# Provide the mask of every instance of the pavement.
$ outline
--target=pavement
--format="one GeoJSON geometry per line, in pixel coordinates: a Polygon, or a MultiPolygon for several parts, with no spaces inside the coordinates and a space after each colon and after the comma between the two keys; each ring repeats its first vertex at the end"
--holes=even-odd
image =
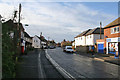
{"type": "Polygon", "coordinates": [[[30,52],[26,54],[28,55],[23,55],[19,57],[16,68],[16,78],[19,79],[32,79],[30,78],[34,79],[38,79],[42,80],[40,79],[44,80],[56,78],[57,79],[64,79],[63,77],[55,68],[49,61],[46,57],[45,55],[45,51],[40,49],[36,49],[34,51],[30,51],[30,52]]]}
{"type": "MultiPolygon", "coordinates": [[[[97,60],[106,62],[118,65],[120,66],[120,57],[119,59],[115,59],[113,54],[107,54],[95,53],[94,55],[94,59],[97,60]]],[[[81,54],[79,55],[86,56],[92,58],[93,58],[93,57],[92,53],[75,53],[77,54],[81,54]]]]}
{"type": "Polygon", "coordinates": [[[32,51],[27,54],[28,55],[23,55],[19,57],[16,68],[16,78],[39,78],[39,77],[38,73],[39,75],[38,67],[38,53],[35,49],[35,51],[32,51]]]}

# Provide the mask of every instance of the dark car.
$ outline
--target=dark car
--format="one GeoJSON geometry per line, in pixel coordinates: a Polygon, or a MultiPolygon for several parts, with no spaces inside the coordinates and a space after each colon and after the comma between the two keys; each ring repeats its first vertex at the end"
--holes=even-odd
{"type": "Polygon", "coordinates": [[[54,49],[56,47],[54,46],[49,46],[50,49],[54,49]]]}

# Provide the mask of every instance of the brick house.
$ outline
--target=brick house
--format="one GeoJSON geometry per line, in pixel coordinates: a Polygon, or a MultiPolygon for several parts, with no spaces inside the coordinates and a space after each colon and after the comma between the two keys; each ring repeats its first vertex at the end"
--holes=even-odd
{"type": "MultiPolygon", "coordinates": [[[[120,44],[120,27],[119,29],[120,25],[120,20],[119,22],[120,18],[120,17],[118,18],[106,26],[104,28],[104,38],[105,40],[104,47],[106,47],[106,54],[111,53],[111,54],[115,54],[116,52],[117,50],[118,52],[118,44],[120,44]]],[[[120,47],[119,46],[119,48],[120,48],[120,47]]]]}
{"type": "MultiPolygon", "coordinates": [[[[120,44],[119,46],[120,42],[120,27],[119,29],[120,25],[120,20],[119,22],[120,17],[118,18],[104,27],[104,39],[102,40],[97,40],[97,44],[102,43],[100,44],[105,45],[103,46],[106,52],[104,53],[109,54],[116,54],[116,51],[117,53],[119,49],[120,51],[120,44]]],[[[101,46],[101,51],[103,49],[101,46]]],[[[98,48],[99,50],[99,45],[98,48]]]]}

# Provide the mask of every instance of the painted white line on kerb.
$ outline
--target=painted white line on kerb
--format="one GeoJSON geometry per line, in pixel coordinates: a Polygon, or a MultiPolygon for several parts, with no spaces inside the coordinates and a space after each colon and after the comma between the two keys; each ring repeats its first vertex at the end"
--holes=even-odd
{"type": "Polygon", "coordinates": [[[66,78],[68,78],[72,80],[76,80],[72,75],[65,70],[59,65],[55,62],[56,61],[52,59],[48,53],[46,49],[45,53],[46,51],[46,56],[53,65],[61,74],[62,75],[66,78]]]}
{"type": "Polygon", "coordinates": [[[40,61],[41,56],[40,58],[40,52],[38,55],[38,68],[39,72],[38,70],[39,76],[39,78],[45,78],[45,75],[44,77],[41,65],[41,59],[40,61]]]}

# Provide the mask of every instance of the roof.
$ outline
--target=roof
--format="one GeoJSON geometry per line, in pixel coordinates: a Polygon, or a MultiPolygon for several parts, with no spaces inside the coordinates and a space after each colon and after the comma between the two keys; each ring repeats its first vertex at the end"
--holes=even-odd
{"type": "Polygon", "coordinates": [[[38,37],[40,40],[40,37],[36,35],[34,36],[38,37]]]}
{"type": "Polygon", "coordinates": [[[45,36],[38,37],[40,36],[34,35],[36,36],[42,41],[47,42],[47,40],[43,37],[45,36]]]}
{"type": "Polygon", "coordinates": [[[5,27],[1,29],[4,31],[2,32],[6,32],[7,30],[7,32],[12,30],[16,30],[17,28],[15,24],[14,25],[13,20],[9,19],[11,20],[5,21],[7,22],[2,23],[2,27],[5,27]]]}
{"type": "MultiPolygon", "coordinates": [[[[100,27],[96,27],[98,28],[95,28],[89,31],[86,35],[93,34],[100,34],[100,27]]],[[[101,28],[101,34],[104,34],[104,30],[105,29],[101,28]]]]}
{"type": "Polygon", "coordinates": [[[104,27],[105,28],[114,27],[112,26],[120,25],[120,17],[118,18],[104,27]]]}
{"type": "MultiPolygon", "coordinates": [[[[21,22],[19,27],[24,31],[24,27],[23,26],[21,22]]],[[[13,23],[16,25],[18,25],[18,23],[13,23]]]]}
{"type": "Polygon", "coordinates": [[[30,38],[29,34],[26,32],[24,32],[24,36],[30,38]]]}
{"type": "Polygon", "coordinates": [[[88,33],[91,29],[87,29],[89,30],[84,31],[77,36],[75,38],[83,36],[88,33]]]}

